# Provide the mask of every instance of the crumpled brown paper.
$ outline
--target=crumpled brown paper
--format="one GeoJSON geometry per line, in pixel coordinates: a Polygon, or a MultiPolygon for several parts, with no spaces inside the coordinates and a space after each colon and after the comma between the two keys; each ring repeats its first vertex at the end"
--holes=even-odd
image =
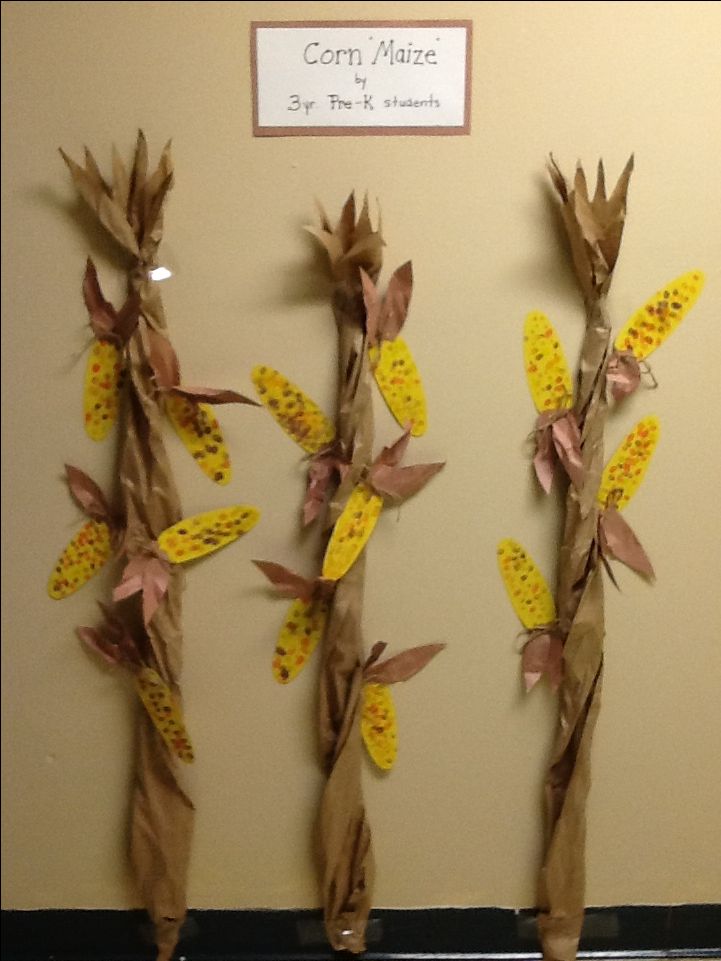
{"type": "MultiPolygon", "coordinates": [[[[182,512],[162,437],[163,417],[151,379],[147,330],[165,331],[166,323],[158,287],[149,277],[162,235],[163,205],[173,179],[169,143],[163,151],[156,170],[149,176],[146,140],[139,132],[132,169],[128,171],[117,153],[113,151],[113,181],[105,182],[91,153],[86,148],[84,168],[62,153],[78,191],[128,256],[129,292],[138,295],[141,320],[127,342],[126,355],[129,375],[127,416],[120,460],[121,497],[127,526],[126,551],[129,558],[142,553],[164,529],[181,519],[182,512]]],[[[186,883],[194,816],[193,806],[179,779],[179,764],[167,750],[146,711],[138,711],[136,768],[131,801],[130,848],[131,862],[142,899],[154,923],[158,961],[170,961],[186,914],[186,883]]],[[[171,572],[169,589],[148,630],[137,628],[146,641],[143,660],[160,674],[180,701],[179,678],[182,664],[181,605],[183,574],[176,566],[171,572]]],[[[141,625],[136,599],[125,603],[141,625]]]]}
{"type": "MultiPolygon", "coordinates": [[[[374,867],[370,830],[366,817],[361,784],[362,745],[358,715],[363,678],[364,648],[361,625],[365,559],[362,554],[347,574],[337,582],[326,629],[321,670],[319,729],[322,761],[326,776],[318,827],[318,841],[325,924],[329,941],[334,948],[359,953],[365,949],[365,931],[371,907],[374,867]]],[[[357,217],[353,195],[345,203],[338,226],[334,230],[322,211],[320,228],[311,230],[328,251],[333,281],[333,309],[338,332],[339,364],[336,434],[341,449],[350,466],[330,502],[329,523],[333,525],[363,471],[371,463],[374,431],[371,390],[372,375],[368,355],[360,266],[375,280],[382,264],[382,237],[371,225],[366,202],[357,217]]]]}
{"type": "Polygon", "coordinates": [[[561,201],[561,212],[569,239],[575,272],[586,306],[587,317],[574,412],[581,431],[581,449],[584,480],[580,489],[568,486],[564,535],[560,555],[557,603],[560,630],[566,637],[563,655],[564,674],[559,690],[559,725],[545,788],[546,810],[546,847],[539,883],[539,932],[546,961],[574,961],[583,922],[585,895],[585,811],[590,782],[590,749],[600,704],[603,664],[604,614],[602,569],[597,538],[598,510],[595,500],[604,462],[603,436],[607,413],[606,367],[610,349],[611,328],[604,305],[619,252],[625,217],[627,192],[634,159],[630,158],[610,198],[606,198],[603,164],[599,163],[597,185],[593,198],[589,198],[584,171],[578,165],[572,190],[552,160],[550,174],[561,201]]]}

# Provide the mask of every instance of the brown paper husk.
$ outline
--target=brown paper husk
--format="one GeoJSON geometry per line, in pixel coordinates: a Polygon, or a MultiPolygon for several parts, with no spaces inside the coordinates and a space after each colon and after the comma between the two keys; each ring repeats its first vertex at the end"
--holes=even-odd
{"type": "MultiPolygon", "coordinates": [[[[361,694],[364,649],[361,625],[365,559],[363,554],[336,586],[324,639],[319,694],[319,736],[322,761],[327,780],[323,790],[318,827],[319,859],[325,928],[332,948],[360,954],[365,948],[365,932],[371,907],[374,867],[370,830],[366,816],[361,783],[362,747],[358,714],[361,694]]],[[[333,307],[338,331],[339,353],[339,381],[337,415],[337,436],[352,465],[331,501],[329,515],[331,523],[338,517],[351,491],[370,462],[373,443],[373,420],[370,370],[364,326],[364,308],[359,278],[357,289],[344,283],[335,290],[333,307]]]]}
{"type": "MultiPolygon", "coordinates": [[[[147,324],[159,331],[167,328],[158,287],[148,277],[162,236],[163,204],[173,180],[169,144],[163,150],[157,168],[149,177],[145,136],[139,131],[132,168],[129,172],[114,150],[112,183],[105,182],[92,155],[86,150],[84,168],[61,152],[78,190],[103,225],[133,261],[128,275],[129,292],[139,295],[141,320],[124,349],[128,373],[126,433],[122,440],[119,471],[122,504],[126,523],[125,552],[129,558],[150,548],[162,530],[181,519],[182,513],[162,435],[163,411],[151,375],[145,332],[147,324]]],[[[170,961],[187,911],[185,894],[194,816],[193,806],[180,782],[180,764],[169,752],[145,711],[137,711],[137,755],[130,814],[130,858],[138,889],[154,924],[158,961],[170,961]]],[[[180,703],[179,679],[182,663],[181,602],[184,575],[175,567],[171,572],[168,592],[146,631],[143,627],[138,596],[123,603],[125,612],[133,619],[143,658],[167,683],[180,703]]]]}
{"type": "Polygon", "coordinates": [[[168,753],[147,714],[138,712],[136,767],[131,799],[130,857],[132,869],[144,904],[153,922],[158,961],[168,961],[173,955],[186,914],[186,884],[194,817],[194,806],[176,779],[173,763],[164,763],[168,753]]]}
{"type": "Polygon", "coordinates": [[[606,202],[602,163],[593,204],[589,207],[582,168],[577,169],[574,195],[554,164],[551,174],[562,201],[562,214],[569,236],[573,262],[586,303],[587,323],[581,350],[577,393],[574,411],[581,430],[584,482],[580,491],[570,484],[566,496],[565,528],[560,552],[557,602],[560,630],[566,637],[563,655],[564,673],[559,690],[559,723],[545,786],[545,852],[539,880],[539,930],[545,961],[575,961],[583,923],[585,899],[586,804],[590,786],[591,743],[600,706],[603,667],[604,617],[603,579],[597,540],[598,510],[596,500],[604,459],[604,430],[607,417],[606,365],[610,351],[611,329],[604,305],[622,237],[627,187],[634,161],[630,159],[611,198],[606,202]]]}
{"type": "Polygon", "coordinates": [[[604,632],[603,582],[596,541],[597,513],[595,502],[604,460],[603,435],[607,411],[604,368],[610,340],[610,327],[600,298],[589,306],[588,326],[582,350],[578,394],[575,412],[581,424],[584,483],[580,491],[570,484],[567,491],[565,529],[560,556],[558,595],[558,614],[561,631],[567,635],[563,652],[564,673],[559,690],[559,725],[545,787],[546,849],[539,882],[539,930],[546,958],[558,961],[574,961],[583,922],[585,898],[585,866],[586,802],[590,786],[590,756],[592,736],[600,704],[604,632]]]}
{"type": "MultiPolygon", "coordinates": [[[[138,711],[138,727],[136,768],[131,800],[130,855],[134,875],[145,906],[154,924],[158,961],[170,961],[187,911],[186,886],[195,808],[178,780],[179,764],[169,752],[146,713],[138,711]]],[[[120,478],[123,503],[126,512],[128,551],[142,550],[166,528],[181,519],[182,511],[162,438],[164,416],[152,383],[141,327],[133,335],[126,352],[130,369],[130,407],[121,459],[120,478]]],[[[180,702],[179,680],[182,664],[181,599],[184,572],[176,567],[171,569],[169,589],[147,632],[149,651],[148,661],[167,681],[180,702]]],[[[166,327],[158,289],[142,276],[131,284],[140,293],[142,314],[158,330],[166,327]]]]}

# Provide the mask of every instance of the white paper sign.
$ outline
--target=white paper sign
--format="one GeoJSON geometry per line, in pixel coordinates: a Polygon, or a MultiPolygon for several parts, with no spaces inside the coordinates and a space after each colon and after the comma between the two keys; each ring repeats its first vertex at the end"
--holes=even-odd
{"type": "Polygon", "coordinates": [[[346,22],[252,23],[251,28],[251,55],[253,75],[254,136],[380,134],[469,134],[470,126],[471,21],[434,21],[384,22],[346,22]]]}

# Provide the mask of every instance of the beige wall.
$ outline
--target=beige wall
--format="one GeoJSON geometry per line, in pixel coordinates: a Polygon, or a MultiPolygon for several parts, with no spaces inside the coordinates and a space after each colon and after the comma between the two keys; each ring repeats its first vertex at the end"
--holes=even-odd
{"type": "MultiPolygon", "coordinates": [[[[126,907],[134,902],[123,859],[134,703],[131,692],[81,651],[72,628],[91,619],[111,580],[105,576],[61,604],[43,594],[49,566],[79,520],[60,477],[63,462],[75,463],[106,483],[112,474],[112,444],[94,445],[82,432],[78,410],[87,331],[79,287],[88,244],[58,145],[78,157],[84,142],[107,164],[112,140],[127,153],[141,124],[154,152],[172,135],[177,177],[166,220],[167,256],[177,274],[163,289],[173,337],[190,381],[250,389],[249,369],[259,361],[276,365],[328,406],[333,392],[334,336],[329,310],[312,270],[312,244],[301,230],[319,196],[334,213],[352,187],[382,203],[389,268],[412,257],[417,283],[407,335],[426,380],[432,426],[414,448],[417,459],[448,459],[447,469],[416,501],[384,517],[369,549],[366,637],[400,646],[444,640],[449,649],[427,672],[397,692],[402,744],[398,767],[388,778],[364,773],[379,865],[377,905],[532,905],[539,848],[541,775],[554,723],[553,699],[544,688],[525,698],[520,691],[515,620],[496,572],[494,546],[502,535],[520,538],[552,577],[558,507],[535,496],[523,442],[533,418],[521,367],[521,324],[529,309],[548,311],[574,357],[583,321],[543,171],[549,149],[568,172],[579,156],[591,167],[602,153],[613,177],[632,150],[636,155],[628,224],[609,307],[619,323],[664,281],[693,266],[708,270],[708,285],[694,313],[653,363],[661,387],[635,396],[611,419],[609,447],[644,413],[658,413],[664,435],[644,488],[626,513],[655,562],[659,581],[653,589],[621,569],[621,593],[608,591],[607,667],[589,811],[588,902],[597,903],[719,901],[720,765],[719,451],[721,140],[719,121],[721,7],[705,3],[250,2],[88,3],[4,3],[4,331],[5,635],[5,907],[126,907]],[[252,19],[440,17],[474,19],[473,129],[471,137],[251,139],[247,25],[252,19]]],[[[191,775],[198,816],[189,899],[196,907],[309,906],[317,902],[309,836],[321,782],[314,756],[314,667],[286,690],[273,684],[268,663],[284,605],[268,596],[249,558],[273,558],[311,572],[313,549],[295,530],[304,477],[295,448],[261,410],[229,409],[222,418],[236,464],[232,486],[217,490],[199,474],[174,437],[167,437],[187,514],[240,499],[260,505],[264,520],[248,538],[188,572],[185,606],[187,714],[199,756],[191,775]]],[[[92,249],[108,289],[120,289],[104,247],[92,249]]],[[[393,425],[378,405],[379,441],[394,437],[393,425]]]]}

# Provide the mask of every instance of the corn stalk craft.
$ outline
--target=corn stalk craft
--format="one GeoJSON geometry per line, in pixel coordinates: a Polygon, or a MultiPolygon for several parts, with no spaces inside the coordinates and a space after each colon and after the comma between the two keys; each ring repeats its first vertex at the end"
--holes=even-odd
{"type": "Polygon", "coordinates": [[[182,664],[181,601],[182,565],[230,543],[257,523],[258,511],[250,505],[237,505],[184,519],[163,439],[163,422],[166,415],[200,468],[219,485],[230,481],[230,460],[211,403],[256,403],[233,391],[185,386],[181,381],[179,363],[169,340],[158,284],[152,280],[162,235],[164,203],[173,181],[169,144],[163,151],[156,170],[149,174],[146,141],[140,132],[130,171],[114,151],[112,183],[106,182],[89,150],[83,167],[61,152],[80,195],[119,246],[122,268],[127,270],[128,295],[120,310],[103,297],[95,265],[88,260],[82,289],[94,340],[87,363],[83,401],[85,430],[94,441],[105,439],[122,410],[119,465],[119,507],[114,510],[98,486],[77,467],[66,468],[70,493],[89,519],[62,552],[49,579],[48,592],[54,600],[70,596],[100,570],[113,555],[124,559],[125,567],[112,595],[117,606],[104,606],[101,626],[77,628],[80,639],[109,663],[127,669],[144,710],[138,714],[136,767],[131,802],[130,857],[141,896],[154,924],[158,961],[171,958],[186,914],[186,882],[195,809],[182,782],[181,763],[190,763],[194,756],[182,712],[179,682],[182,664]]]}
{"type": "Polygon", "coordinates": [[[366,202],[357,216],[354,196],[350,196],[334,229],[322,211],[320,227],[311,229],[328,254],[333,289],[332,304],[338,335],[338,391],[335,424],[293,383],[273,368],[259,366],[252,375],[259,397],[280,425],[310,457],[303,517],[306,524],[327,513],[328,540],[320,574],[308,579],[274,562],[256,562],[278,591],[293,600],[276,645],[272,673],[283,684],[295,679],[320,641],[322,651],[319,728],[321,759],[326,778],[318,823],[318,841],[325,928],[332,947],[357,953],[364,951],[366,926],[371,907],[374,870],[370,828],[366,816],[361,783],[362,742],[376,765],[387,771],[394,763],[397,750],[396,719],[390,685],[413,677],[444,647],[438,643],[413,648],[381,661],[386,644],[376,643],[366,657],[362,635],[362,601],[366,544],[386,503],[401,501],[420,490],[443,464],[404,466],[399,465],[412,436],[422,435],[428,425],[425,399],[418,371],[407,344],[398,336],[407,314],[412,290],[412,270],[409,262],[394,272],[383,297],[375,286],[381,268],[382,236],[371,224],[366,202]],[[405,429],[399,438],[373,458],[374,432],[372,386],[374,379],[397,422],[405,429]]]}
{"type": "Polygon", "coordinates": [[[506,539],[497,546],[500,571],[513,606],[527,633],[522,654],[522,671],[529,691],[544,674],[559,696],[559,725],[545,787],[546,844],[539,884],[539,932],[547,961],[574,961],[585,912],[585,810],[590,782],[591,741],[600,705],[604,632],[603,569],[615,583],[610,561],[618,560],[649,580],[654,574],[650,559],[621,513],[642,481],[659,436],[658,419],[650,415],[639,421],[604,468],[604,436],[609,402],[629,395],[650,372],[646,357],[668,337],[695,302],[704,282],[700,270],[681,275],[660,290],[630,318],[614,341],[605,303],[620,249],[632,163],[630,159],[610,197],[606,196],[603,164],[599,164],[596,191],[590,198],[582,166],[578,166],[572,188],[552,161],[550,171],[569,241],[574,270],[586,307],[586,328],[581,350],[576,392],[557,333],[544,314],[530,313],[524,328],[524,361],[530,391],[538,413],[534,465],[539,483],[548,492],[558,463],[568,478],[563,539],[559,550],[557,600],[528,553],[516,540],[506,539]]]}

